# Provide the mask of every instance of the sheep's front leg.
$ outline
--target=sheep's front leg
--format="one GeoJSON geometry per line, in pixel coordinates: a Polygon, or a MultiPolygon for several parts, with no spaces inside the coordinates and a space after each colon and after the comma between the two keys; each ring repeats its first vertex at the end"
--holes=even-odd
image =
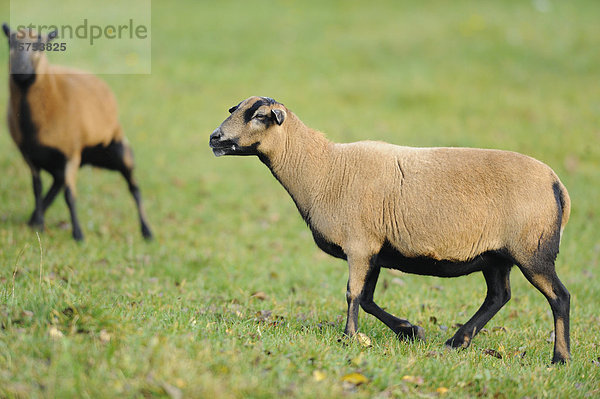
{"type": "Polygon", "coordinates": [[[344,328],[344,335],[353,336],[358,328],[358,310],[360,306],[360,300],[364,285],[368,267],[368,262],[365,263],[364,259],[351,258],[349,255],[348,260],[348,283],[346,287],[346,301],[348,304],[348,314],[346,318],[346,328],[344,328]]]}
{"type": "Polygon", "coordinates": [[[349,336],[353,336],[357,332],[358,326],[358,314],[364,288],[369,267],[369,256],[348,256],[349,274],[346,296],[348,306],[347,321],[344,333],[349,336]]]}
{"type": "Polygon", "coordinates": [[[380,267],[371,262],[369,270],[367,274],[361,300],[361,307],[368,313],[376,317],[392,330],[400,339],[418,339],[425,340],[424,331],[422,327],[416,325],[412,325],[409,321],[395,317],[391,314],[386,312],[382,309],[374,302],[373,297],[380,271],[380,267]]]}
{"type": "Polygon", "coordinates": [[[406,338],[411,339],[418,338],[424,340],[424,331],[421,327],[413,325],[406,320],[400,319],[386,312],[373,302],[373,296],[380,270],[381,269],[372,262],[372,257],[348,257],[349,269],[349,277],[346,294],[348,306],[348,313],[345,334],[351,336],[356,333],[358,326],[358,316],[359,306],[368,313],[373,315],[385,324],[401,338],[406,338]]]}
{"type": "Polygon", "coordinates": [[[32,183],[34,195],[35,203],[35,207],[33,212],[28,223],[30,226],[44,230],[43,202],[42,195],[42,183],[40,175],[40,169],[31,165],[30,167],[32,175],[32,183]]]}

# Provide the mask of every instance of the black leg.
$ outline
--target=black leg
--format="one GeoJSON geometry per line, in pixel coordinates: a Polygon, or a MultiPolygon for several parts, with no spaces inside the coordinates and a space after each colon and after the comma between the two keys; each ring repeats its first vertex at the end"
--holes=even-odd
{"type": "Polygon", "coordinates": [[[570,294],[556,274],[553,261],[547,261],[543,266],[530,268],[520,267],[523,273],[530,283],[536,287],[546,298],[550,305],[553,314],[555,331],[555,336],[554,349],[552,363],[564,363],[570,359],[570,322],[569,318],[570,308],[570,294]]]}
{"type": "Polygon", "coordinates": [[[126,180],[127,181],[129,190],[135,201],[138,213],[141,229],[142,234],[145,239],[150,240],[154,237],[146,219],[144,208],[142,202],[140,190],[132,176],[132,170],[128,169],[121,169],[121,173],[126,180]]]}
{"type": "Polygon", "coordinates": [[[510,299],[511,295],[509,275],[512,264],[507,261],[500,260],[489,265],[482,271],[487,285],[487,294],[483,303],[479,309],[466,324],[459,328],[453,337],[446,341],[446,345],[455,348],[463,347],[464,348],[468,347],[472,339],[485,325],[510,299]]]}
{"type": "Polygon", "coordinates": [[[69,209],[72,225],[72,236],[77,241],[83,240],[83,234],[77,216],[75,200],[75,189],[76,177],[80,164],[80,157],[74,157],[76,158],[69,159],[66,164],[64,173],[65,183],[65,200],[69,209]]]}
{"type": "Polygon", "coordinates": [[[373,301],[373,297],[381,267],[375,265],[371,261],[371,266],[366,276],[365,283],[360,304],[364,311],[376,317],[392,330],[400,339],[413,339],[417,338],[425,340],[424,331],[420,326],[412,325],[409,321],[398,318],[386,312],[382,309],[373,301]]]}
{"type": "Polygon", "coordinates": [[[33,227],[43,230],[44,228],[43,205],[42,194],[42,183],[40,175],[40,168],[31,167],[32,177],[32,181],[35,204],[34,210],[29,220],[28,224],[33,227]]]}
{"type": "Polygon", "coordinates": [[[53,202],[57,195],[64,186],[64,170],[59,173],[53,175],[54,180],[52,185],[46,194],[43,200],[43,212],[45,212],[53,202]]]}
{"type": "Polygon", "coordinates": [[[65,190],[65,200],[69,209],[72,225],[72,234],[73,238],[77,241],[82,241],[84,237],[78,220],[76,209],[75,198],[70,187],[66,185],[65,190]]]}
{"type": "Polygon", "coordinates": [[[142,202],[140,190],[133,176],[134,162],[133,157],[133,153],[127,142],[123,141],[113,141],[108,146],[96,148],[88,151],[83,154],[87,157],[84,161],[103,168],[119,171],[126,181],[130,192],[136,203],[142,234],[145,239],[152,239],[153,236],[147,220],[142,202]]]}
{"type": "Polygon", "coordinates": [[[140,190],[133,176],[134,163],[133,156],[133,151],[126,141],[112,145],[110,146],[115,148],[116,156],[117,168],[121,173],[127,182],[129,190],[136,204],[142,234],[145,239],[150,240],[154,237],[153,236],[147,220],[142,202],[140,190]]]}

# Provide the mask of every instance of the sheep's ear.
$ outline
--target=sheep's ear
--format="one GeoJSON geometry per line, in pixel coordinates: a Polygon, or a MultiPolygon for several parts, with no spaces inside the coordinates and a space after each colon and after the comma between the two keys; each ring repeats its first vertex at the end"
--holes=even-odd
{"type": "Polygon", "coordinates": [[[230,114],[231,113],[235,112],[236,109],[237,111],[238,106],[236,105],[237,106],[233,106],[228,110],[230,114]]]}
{"type": "Polygon", "coordinates": [[[58,31],[57,29],[51,32],[47,35],[47,42],[49,42],[56,38],[58,35],[58,31]]]}
{"type": "Polygon", "coordinates": [[[272,113],[278,125],[280,125],[284,122],[286,115],[285,111],[280,109],[274,109],[273,108],[272,113]]]}
{"type": "Polygon", "coordinates": [[[5,35],[7,36],[5,37],[10,37],[11,31],[10,33],[10,28],[7,23],[3,23],[2,27],[5,35]]]}

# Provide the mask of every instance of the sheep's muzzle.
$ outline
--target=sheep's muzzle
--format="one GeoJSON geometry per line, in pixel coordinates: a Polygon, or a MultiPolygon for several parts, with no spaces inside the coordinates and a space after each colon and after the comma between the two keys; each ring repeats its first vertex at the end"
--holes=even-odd
{"type": "Polygon", "coordinates": [[[209,144],[212,149],[215,156],[219,157],[225,155],[258,155],[257,148],[256,148],[258,144],[250,146],[243,147],[238,144],[237,140],[224,138],[221,130],[222,129],[218,128],[211,134],[209,144]]]}

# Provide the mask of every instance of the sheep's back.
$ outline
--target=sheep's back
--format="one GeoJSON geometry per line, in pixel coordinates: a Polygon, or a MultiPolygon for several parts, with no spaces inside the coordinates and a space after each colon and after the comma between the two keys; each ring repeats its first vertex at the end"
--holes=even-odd
{"type": "Polygon", "coordinates": [[[408,257],[425,256],[436,259],[465,260],[490,250],[507,250],[514,253],[534,250],[542,236],[550,237],[556,227],[557,208],[553,185],[558,179],[550,168],[537,160],[514,152],[463,148],[419,148],[403,147],[377,142],[362,142],[349,145],[344,149],[357,176],[352,181],[361,183],[363,188],[348,189],[352,193],[363,192],[362,196],[351,194],[352,200],[361,202],[359,221],[373,232],[385,231],[385,239],[408,257]]]}
{"type": "Polygon", "coordinates": [[[85,147],[89,147],[101,144],[107,145],[114,139],[120,139],[122,135],[118,119],[117,105],[114,95],[105,82],[93,75],[74,69],[50,65],[47,76],[40,75],[29,91],[28,96],[33,118],[38,128],[38,135],[40,143],[52,147],[58,148],[68,156],[81,151],[85,147]]]}

